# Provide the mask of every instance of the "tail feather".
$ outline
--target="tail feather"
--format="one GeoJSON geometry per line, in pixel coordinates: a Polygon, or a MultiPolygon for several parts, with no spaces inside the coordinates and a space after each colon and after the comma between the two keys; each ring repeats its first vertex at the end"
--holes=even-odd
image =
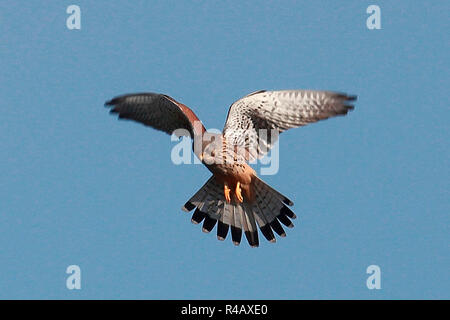
{"type": "Polygon", "coordinates": [[[207,215],[206,216],[203,225],[202,230],[203,232],[208,233],[212,230],[217,222],[217,220],[212,218],[207,215]]]}
{"type": "Polygon", "coordinates": [[[260,193],[256,190],[255,191],[256,197],[254,206],[252,207],[256,210],[255,215],[256,221],[257,221],[261,231],[264,236],[268,241],[272,242],[276,242],[276,239],[274,235],[270,226],[270,218],[265,215],[264,213],[266,210],[265,204],[262,200],[260,193]]]}
{"type": "Polygon", "coordinates": [[[274,220],[270,222],[270,226],[278,235],[282,237],[286,237],[286,234],[284,230],[281,225],[277,219],[274,219],[274,220]]]}
{"type": "Polygon", "coordinates": [[[238,245],[240,244],[242,235],[242,230],[243,212],[242,208],[240,204],[237,204],[233,206],[233,215],[234,219],[233,220],[233,225],[232,223],[231,228],[232,238],[233,244],[238,245]]]}
{"type": "Polygon", "coordinates": [[[257,201],[262,208],[263,215],[270,226],[279,236],[283,237],[287,236],[284,230],[278,221],[276,216],[276,212],[270,204],[271,203],[268,198],[267,193],[264,189],[264,184],[258,184],[256,187],[257,201]]]}
{"type": "Polygon", "coordinates": [[[260,183],[255,183],[256,203],[260,205],[262,213],[262,217],[264,217],[267,222],[271,222],[272,220],[276,219],[276,216],[277,212],[270,203],[268,198],[270,194],[264,187],[264,184],[260,183]]]}
{"type": "Polygon", "coordinates": [[[250,246],[254,247],[258,247],[259,245],[258,233],[255,220],[255,213],[253,208],[254,206],[244,202],[243,204],[242,202],[243,210],[243,224],[245,232],[245,235],[250,246]]]}
{"type": "Polygon", "coordinates": [[[224,241],[227,236],[229,228],[229,224],[226,224],[219,220],[218,222],[217,231],[217,236],[218,240],[224,241]]]}
{"type": "Polygon", "coordinates": [[[262,180],[258,177],[255,177],[255,183],[259,185],[262,185],[267,191],[271,191],[274,194],[285,204],[289,206],[293,206],[294,204],[292,201],[282,194],[267,184],[262,180]]]}
{"type": "MultiPolygon", "coordinates": [[[[276,217],[276,219],[272,219],[273,222],[277,219],[284,225],[290,228],[295,227],[288,217],[289,215],[292,219],[296,218],[295,214],[288,208],[286,207],[284,199],[288,199],[279,193],[259,179],[259,194],[263,196],[263,200],[269,209],[268,212],[273,213],[276,217]]],[[[280,229],[276,223],[275,224],[277,229],[283,234],[285,230],[280,229]]]]}
{"type": "Polygon", "coordinates": [[[191,219],[191,222],[195,224],[197,224],[201,223],[204,219],[206,215],[207,214],[203,212],[198,208],[197,207],[191,219]]]}
{"type": "Polygon", "coordinates": [[[233,206],[229,204],[225,201],[220,200],[222,204],[222,207],[220,211],[221,213],[219,220],[217,232],[217,238],[222,241],[226,239],[229,230],[229,226],[233,224],[232,222],[233,220],[233,206]]]}
{"type": "Polygon", "coordinates": [[[224,224],[231,225],[233,224],[234,214],[234,206],[231,204],[224,201],[224,206],[223,213],[221,217],[221,220],[224,224]]]}
{"type": "Polygon", "coordinates": [[[263,181],[256,177],[252,183],[254,198],[252,202],[248,202],[238,203],[234,201],[230,203],[226,202],[223,191],[223,184],[219,183],[213,175],[186,203],[182,209],[188,212],[195,209],[191,221],[196,224],[203,222],[202,231],[209,233],[217,225],[217,239],[224,240],[227,236],[230,229],[232,241],[235,245],[239,245],[241,241],[243,232],[250,246],[255,247],[259,246],[258,227],[265,238],[271,242],[277,242],[273,231],[283,238],[287,235],[280,223],[292,229],[293,225],[291,219],[295,219],[296,215],[286,206],[293,206],[292,201],[268,185],[263,181]]]}
{"type": "Polygon", "coordinates": [[[289,228],[293,228],[294,226],[293,224],[288,218],[285,214],[281,213],[277,216],[277,219],[284,225],[289,228]]]}
{"type": "Polygon", "coordinates": [[[205,198],[207,194],[207,189],[206,187],[210,184],[211,184],[213,177],[212,177],[190,198],[182,208],[183,211],[188,212],[192,211],[195,208],[200,206],[205,198]]]}

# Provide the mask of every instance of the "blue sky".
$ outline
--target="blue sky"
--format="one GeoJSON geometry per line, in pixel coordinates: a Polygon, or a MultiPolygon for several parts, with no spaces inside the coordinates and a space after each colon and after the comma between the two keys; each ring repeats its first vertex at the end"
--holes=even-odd
{"type": "Polygon", "coordinates": [[[410,299],[450,298],[449,204],[449,37],[448,0],[425,3],[406,1],[284,1],[276,2],[260,1],[70,1],[1,2],[0,7],[0,151],[0,298],[63,299],[410,299]],[[283,133],[280,142],[280,171],[263,179],[293,200],[298,218],[285,239],[253,249],[244,242],[235,248],[229,239],[222,243],[190,223],[190,215],[179,210],[183,204],[209,177],[209,172],[200,165],[174,166],[169,157],[174,144],[169,136],[132,122],[118,121],[107,113],[103,102],[118,94],[146,91],[166,93],[191,107],[208,128],[222,128],[230,103],[250,92],[261,89],[287,89],[306,88],[342,91],[359,95],[355,110],[348,117],[333,119],[283,133]],[[66,267],[79,264],[82,274],[82,290],[66,289],[66,267]],[[81,30],[66,29],[66,8],[73,3],[81,7],[81,30]],[[381,6],[381,30],[366,29],[367,7],[372,3],[381,6]],[[381,290],[368,290],[366,268],[374,264],[381,267],[381,290]]]}

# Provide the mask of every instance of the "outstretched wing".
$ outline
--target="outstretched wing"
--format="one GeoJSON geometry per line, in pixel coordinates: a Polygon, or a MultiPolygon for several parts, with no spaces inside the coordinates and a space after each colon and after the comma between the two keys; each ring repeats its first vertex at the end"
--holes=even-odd
{"type": "Polygon", "coordinates": [[[230,108],[223,132],[227,143],[239,148],[247,160],[253,160],[264,156],[276,141],[279,133],[291,128],[302,126],[338,115],[345,115],[354,108],[349,102],[356,100],[356,96],[350,96],[345,94],[325,91],[303,90],[285,90],[283,91],[259,91],[246,96],[233,103],[230,108]]]}
{"type": "Polygon", "coordinates": [[[117,113],[120,119],[130,119],[164,132],[171,134],[178,129],[184,129],[190,132],[191,138],[202,133],[206,130],[201,122],[191,109],[166,95],[154,93],[139,93],[135,94],[128,94],[116,97],[111,100],[106,102],[105,106],[113,108],[109,111],[112,113],[117,113]]]}

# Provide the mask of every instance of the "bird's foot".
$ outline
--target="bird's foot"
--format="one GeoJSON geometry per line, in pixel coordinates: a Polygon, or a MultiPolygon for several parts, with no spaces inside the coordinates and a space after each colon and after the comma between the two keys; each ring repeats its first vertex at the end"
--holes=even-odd
{"type": "Polygon", "coordinates": [[[235,193],[237,198],[241,204],[243,202],[243,198],[241,192],[242,191],[240,186],[240,182],[237,182],[235,193]]]}
{"type": "Polygon", "coordinates": [[[226,201],[229,203],[231,202],[231,199],[230,194],[231,190],[225,182],[224,187],[224,193],[226,201]]]}

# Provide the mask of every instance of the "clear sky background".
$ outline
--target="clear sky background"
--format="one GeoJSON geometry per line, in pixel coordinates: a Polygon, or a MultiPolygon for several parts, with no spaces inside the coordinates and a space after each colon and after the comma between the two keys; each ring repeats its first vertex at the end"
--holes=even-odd
{"type": "Polygon", "coordinates": [[[450,298],[449,175],[449,2],[387,1],[76,1],[1,1],[0,12],[0,298],[113,299],[367,299],[450,298]],[[166,93],[194,109],[207,128],[222,128],[230,103],[258,89],[293,89],[297,88],[336,90],[358,95],[357,107],[350,115],[282,133],[280,144],[280,171],[263,179],[295,201],[295,229],[287,229],[287,237],[272,245],[264,240],[256,250],[249,247],[245,240],[236,248],[227,237],[225,242],[216,241],[215,232],[204,234],[180,208],[211,175],[202,165],[173,165],[169,155],[174,145],[169,136],[132,122],[120,121],[108,114],[103,102],[119,94],[145,91],[166,93]],[[82,290],[66,289],[66,266],[79,264],[82,274],[82,290]],[[381,30],[366,29],[367,7],[372,3],[381,6],[381,30]],[[81,7],[81,30],[66,29],[67,7],[73,3],[81,7]],[[368,290],[366,268],[373,263],[381,268],[381,290],[368,290]]]}

